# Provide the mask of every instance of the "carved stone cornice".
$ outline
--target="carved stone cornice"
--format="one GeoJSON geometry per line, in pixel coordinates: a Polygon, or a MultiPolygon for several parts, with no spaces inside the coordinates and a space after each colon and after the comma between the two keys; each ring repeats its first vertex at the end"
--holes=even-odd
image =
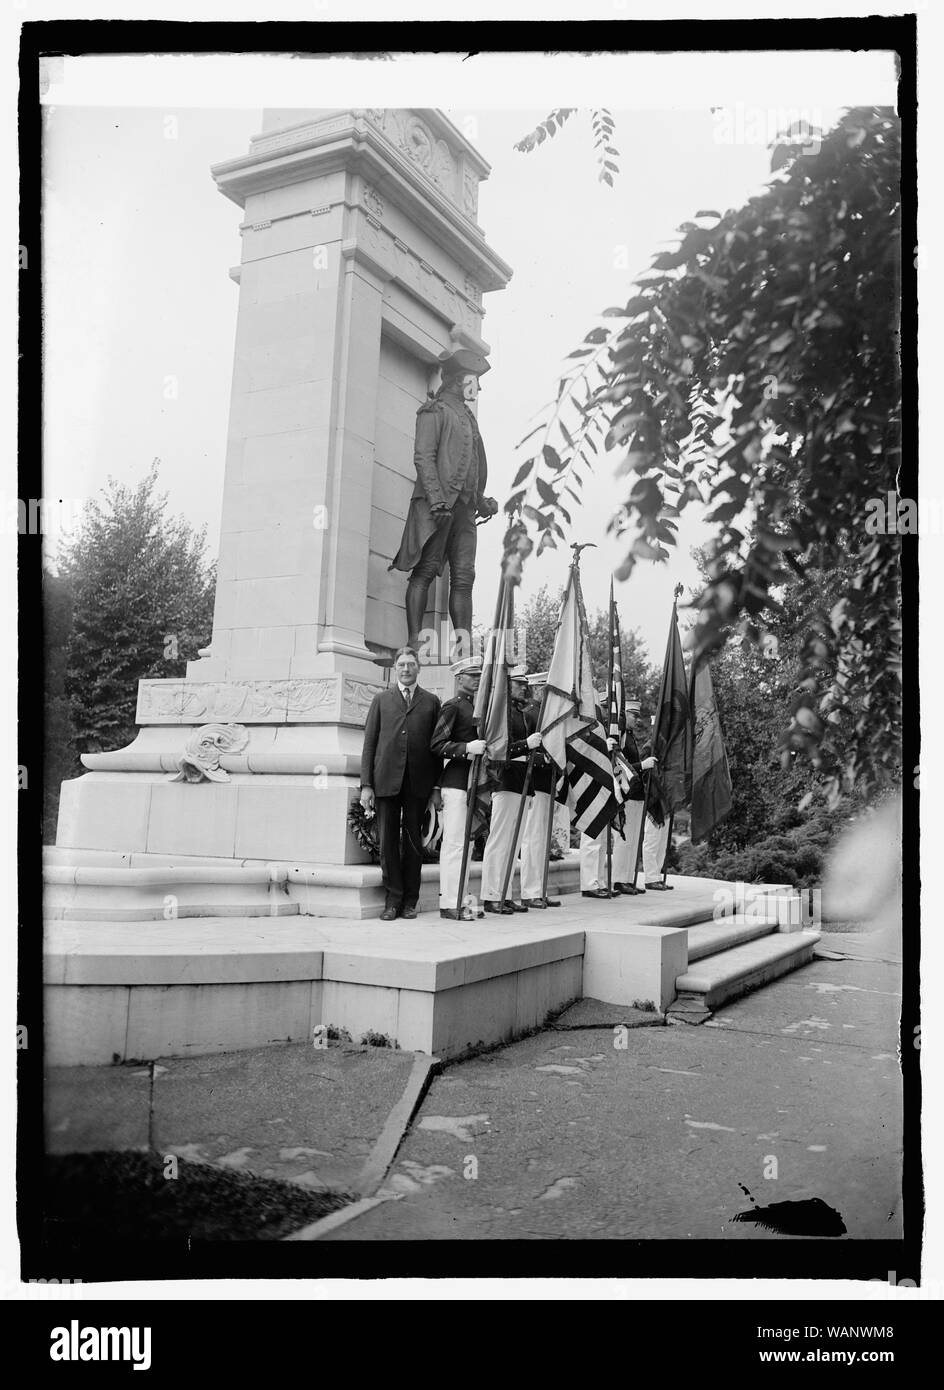
{"type": "Polygon", "coordinates": [[[340,673],[322,677],[264,680],[191,681],[183,679],[143,680],[139,682],[136,722],[142,725],[203,724],[240,722],[247,724],[297,724],[340,723],[363,726],[372,697],[385,687],[357,681],[340,673]]]}
{"type": "Polygon", "coordinates": [[[221,192],[243,207],[251,195],[317,178],[340,169],[357,170],[380,203],[394,202],[484,290],[502,289],[511,277],[511,268],[489,248],[476,222],[479,181],[488,174],[488,165],[447,118],[437,111],[389,110],[351,110],[313,119],[253,139],[250,155],[214,165],[211,172],[221,192]]]}

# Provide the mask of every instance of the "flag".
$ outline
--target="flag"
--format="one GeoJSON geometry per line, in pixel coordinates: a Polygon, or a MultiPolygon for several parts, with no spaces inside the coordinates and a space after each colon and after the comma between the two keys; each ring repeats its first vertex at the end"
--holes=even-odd
{"type": "Polygon", "coordinates": [[[673,603],[653,739],[652,755],[658,759],[658,780],[653,781],[654,796],[650,799],[650,809],[656,812],[653,818],[658,819],[689,804],[692,790],[692,729],[690,700],[677,622],[676,607],[673,603]]]}
{"type": "Polygon", "coordinates": [[[570,570],[548,677],[541,729],[544,750],[566,776],[573,826],[595,838],[616,814],[622,799],[606,743],[605,731],[596,714],[588,629],[576,561],[570,570]]]}
{"type": "Polygon", "coordinates": [[[625,692],[621,660],[621,646],[619,620],[613,592],[613,582],[611,578],[609,617],[610,647],[608,704],[608,727],[609,735],[618,739],[620,747],[626,731],[625,692]]]}
{"type": "Polygon", "coordinates": [[[694,728],[691,811],[691,837],[693,842],[704,840],[729,812],[732,804],[732,787],[727,757],[724,747],[719,715],[708,661],[694,663],[691,687],[691,704],[694,728]]]}
{"type": "MultiPolygon", "coordinates": [[[[504,627],[497,627],[489,632],[485,645],[482,674],[474,705],[474,716],[479,737],[486,741],[486,752],[478,763],[477,783],[475,788],[472,827],[473,838],[485,826],[492,792],[497,783],[494,764],[503,764],[508,757],[510,704],[506,654],[506,631],[504,627]]],[[[507,597],[502,604],[502,621],[507,613],[507,597]]]]}
{"type": "Polygon", "coordinates": [[[474,705],[474,714],[479,737],[485,739],[487,746],[485,759],[503,763],[508,757],[510,710],[508,672],[506,657],[506,633],[504,628],[496,628],[489,633],[485,645],[482,674],[474,705]]]}

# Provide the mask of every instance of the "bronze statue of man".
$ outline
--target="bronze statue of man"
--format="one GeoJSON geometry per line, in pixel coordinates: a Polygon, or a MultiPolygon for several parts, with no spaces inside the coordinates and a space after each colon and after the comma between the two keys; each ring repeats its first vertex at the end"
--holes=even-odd
{"type": "MultiPolygon", "coordinates": [[[[476,516],[488,519],[498,511],[498,502],[484,495],[487,476],[486,454],[471,406],[478,397],[479,379],[490,369],[486,358],[474,350],[460,349],[439,358],[443,382],[437,394],[417,412],[414,459],[417,478],[399,549],[389,568],[411,572],[406,592],[407,644],[418,649],[430,583],[450,565],[448,611],[454,629],[455,657],[467,656],[471,649],[472,599],[476,545],[476,516]]],[[[440,661],[449,660],[449,655],[442,652],[440,661]]]]}

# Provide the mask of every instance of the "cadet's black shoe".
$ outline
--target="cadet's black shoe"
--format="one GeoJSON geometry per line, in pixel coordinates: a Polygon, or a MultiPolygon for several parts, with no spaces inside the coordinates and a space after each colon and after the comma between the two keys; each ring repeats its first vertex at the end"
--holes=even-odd
{"type": "Polygon", "coordinates": [[[518,913],[527,912],[529,908],[523,904],[525,903],[512,900],[505,900],[505,905],[510,907],[513,912],[518,913]]]}
{"type": "Polygon", "coordinates": [[[513,915],[514,909],[507,900],[502,903],[492,900],[485,900],[482,905],[485,912],[503,915],[513,915]]]}
{"type": "Polygon", "coordinates": [[[658,891],[674,891],[673,886],[660,882],[646,882],[646,889],[658,891]]]}
{"type": "Polygon", "coordinates": [[[625,895],[633,895],[644,894],[645,889],[634,886],[632,883],[624,882],[618,882],[614,884],[614,888],[617,893],[625,895]]]}
{"type": "Polygon", "coordinates": [[[548,902],[543,898],[534,898],[532,899],[522,899],[522,904],[530,909],[533,908],[542,910],[548,908],[548,902]]]}
{"type": "Polygon", "coordinates": [[[440,909],[440,918],[445,919],[463,921],[470,921],[483,918],[484,914],[481,910],[476,910],[468,906],[464,906],[460,911],[453,909],[440,909]]]}
{"type": "Polygon", "coordinates": [[[594,890],[581,890],[581,896],[586,898],[603,899],[608,899],[615,895],[603,888],[599,888],[594,890]]]}
{"type": "Polygon", "coordinates": [[[555,908],[562,905],[560,900],[553,900],[545,897],[543,900],[545,908],[555,908]]]}

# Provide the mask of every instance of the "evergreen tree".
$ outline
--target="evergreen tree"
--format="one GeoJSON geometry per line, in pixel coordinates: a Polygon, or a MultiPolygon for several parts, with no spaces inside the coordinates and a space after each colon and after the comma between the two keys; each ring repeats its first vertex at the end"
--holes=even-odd
{"type": "Polygon", "coordinates": [[[158,460],[135,488],[110,478],[99,499],[88,504],[76,532],[59,547],[58,574],[46,574],[46,593],[48,706],[47,711],[47,833],[63,775],[79,774],[78,754],[122,747],[134,739],[138,680],[181,676],[211,636],[215,578],[214,567],[207,564],[205,528],[196,531],[184,518],[167,516],[168,497],[158,491],[158,460]]]}

